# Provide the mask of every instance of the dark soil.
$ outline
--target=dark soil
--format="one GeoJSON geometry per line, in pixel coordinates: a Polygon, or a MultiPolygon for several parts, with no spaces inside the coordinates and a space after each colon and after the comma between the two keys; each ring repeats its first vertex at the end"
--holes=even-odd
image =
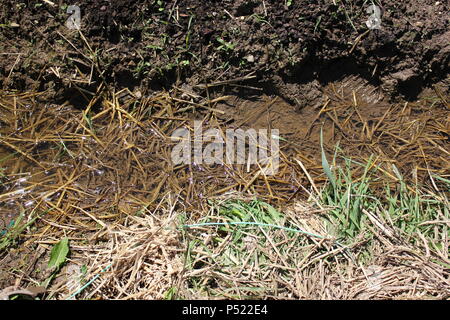
{"type": "Polygon", "coordinates": [[[145,94],[185,82],[194,88],[197,84],[238,79],[250,74],[257,76],[251,80],[236,82],[226,88],[254,93],[257,87],[269,94],[276,94],[301,107],[316,103],[320,88],[331,82],[352,75],[357,75],[374,85],[380,85],[387,96],[414,99],[423,89],[448,77],[450,60],[449,2],[430,0],[382,1],[382,29],[366,31],[369,15],[366,11],[369,1],[236,0],[214,1],[181,0],[161,1],[152,0],[138,1],[128,0],[56,2],[54,6],[42,1],[7,0],[0,3],[0,75],[3,87],[21,90],[49,90],[49,95],[82,106],[103,82],[118,89],[126,87],[145,94]],[[68,4],[80,5],[82,21],[81,33],[67,28],[64,24],[70,15],[65,12],[68,4]]]}

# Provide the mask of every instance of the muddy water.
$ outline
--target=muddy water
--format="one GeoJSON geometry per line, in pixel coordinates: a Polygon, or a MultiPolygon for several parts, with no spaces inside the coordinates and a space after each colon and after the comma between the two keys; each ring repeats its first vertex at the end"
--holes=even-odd
{"type": "Polygon", "coordinates": [[[378,88],[355,76],[350,76],[340,81],[329,84],[322,91],[322,95],[315,100],[310,107],[301,109],[287,103],[278,97],[262,96],[258,99],[248,100],[236,97],[217,107],[226,113],[222,118],[229,119],[231,125],[257,129],[264,128],[279,129],[281,136],[290,144],[285,149],[291,157],[303,156],[321,166],[320,134],[323,130],[324,145],[329,158],[332,158],[338,145],[342,150],[343,156],[360,160],[373,156],[383,163],[385,169],[392,173],[392,165],[396,166],[404,176],[417,182],[424,183],[430,173],[445,175],[450,173],[448,157],[450,155],[448,105],[432,90],[426,90],[419,101],[391,103],[378,88]]]}
{"type": "Polygon", "coordinates": [[[22,211],[33,206],[36,202],[30,199],[28,195],[34,191],[33,185],[43,181],[43,175],[35,165],[29,163],[20,156],[16,152],[0,146],[0,235],[4,235],[7,230],[15,223],[22,211]]]}
{"type": "MultiPolygon", "coordinates": [[[[267,185],[271,182],[274,193],[278,193],[275,201],[282,203],[291,200],[300,184],[307,188],[309,182],[295,161],[300,159],[318,185],[326,180],[321,164],[320,132],[323,131],[323,143],[328,159],[332,159],[338,145],[342,156],[363,162],[373,155],[384,170],[394,176],[392,163],[408,181],[426,183],[430,172],[439,175],[449,174],[449,131],[448,106],[435,94],[428,92],[425,98],[415,102],[389,103],[380,91],[363,80],[351,76],[338,82],[331,83],[322,89],[322,94],[313,101],[309,107],[300,109],[278,97],[264,95],[250,99],[237,96],[233,96],[214,105],[219,126],[224,130],[237,128],[278,129],[281,137],[280,145],[282,154],[283,169],[281,175],[266,181],[256,179],[252,182],[255,194],[267,201],[274,199],[267,185]]],[[[59,158],[54,142],[44,146],[35,154],[34,145],[11,140],[19,149],[34,155],[35,163],[18,154],[0,164],[8,175],[0,195],[7,193],[11,194],[0,199],[0,228],[4,228],[23,209],[33,205],[33,201],[42,196],[40,182],[48,192],[68,180],[74,171],[80,178],[73,182],[72,196],[62,201],[78,201],[81,196],[78,189],[83,191],[89,205],[98,206],[109,203],[111,194],[120,198],[127,190],[142,202],[156,201],[158,194],[173,193],[180,194],[192,203],[199,203],[206,197],[218,191],[228,192],[232,189],[240,193],[247,184],[249,172],[238,168],[236,177],[232,177],[222,168],[214,168],[209,172],[207,168],[174,169],[170,161],[170,153],[166,142],[159,144],[153,133],[145,129],[152,126],[162,132],[170,121],[164,120],[157,122],[147,118],[146,125],[129,131],[123,130],[107,114],[105,122],[96,119],[97,133],[106,127],[102,143],[109,146],[104,150],[97,145],[85,144],[78,138],[72,140],[71,150],[82,158],[65,157],[64,163],[52,163],[59,158]],[[53,174],[46,175],[38,163],[51,166],[54,170],[53,174]],[[96,167],[105,169],[105,174],[98,174],[96,167]],[[196,189],[201,189],[197,198],[196,189]],[[33,191],[22,195],[23,191],[33,191]],[[124,135],[118,141],[118,135],[124,135]]],[[[47,126],[47,121],[54,121],[62,130],[61,135],[74,136],[73,118],[80,115],[78,110],[71,109],[57,110],[47,108],[41,111],[45,114],[45,125],[32,134],[24,133],[29,142],[42,136],[54,136],[55,128],[47,126]]],[[[12,154],[14,149],[0,143],[0,159],[12,154]]],[[[17,130],[3,126],[3,135],[17,136],[17,130]]],[[[126,212],[134,210],[132,204],[121,204],[126,212]]],[[[35,119],[24,119],[25,126],[36,123],[35,119]]],[[[195,112],[199,120],[205,119],[205,113],[195,112]]],[[[167,131],[163,135],[170,136],[171,132],[167,131]]]]}
{"type": "MultiPolygon", "coordinates": [[[[17,211],[13,208],[8,205],[6,199],[2,199],[0,202],[0,237],[5,235],[7,229],[11,227],[18,215],[17,211]]],[[[5,160],[13,158],[13,157],[10,151],[5,149],[0,146],[0,194],[6,193],[6,180],[4,176],[5,171],[10,172],[6,166],[5,160]]]]}
{"type": "Polygon", "coordinates": [[[231,118],[233,126],[261,129],[265,128],[278,129],[282,137],[301,149],[308,149],[311,156],[315,158],[320,158],[320,131],[323,130],[324,144],[336,145],[340,139],[336,131],[339,130],[337,122],[332,121],[348,114],[343,109],[354,109],[350,112],[363,115],[369,120],[379,119],[389,108],[389,104],[380,90],[358,77],[351,76],[340,81],[327,85],[320,96],[311,103],[310,107],[299,109],[295,106],[288,103],[279,97],[262,96],[255,100],[248,100],[238,97],[234,97],[225,103],[219,104],[217,108],[225,112],[223,120],[231,118]],[[327,113],[334,113],[327,117],[327,113]]]}

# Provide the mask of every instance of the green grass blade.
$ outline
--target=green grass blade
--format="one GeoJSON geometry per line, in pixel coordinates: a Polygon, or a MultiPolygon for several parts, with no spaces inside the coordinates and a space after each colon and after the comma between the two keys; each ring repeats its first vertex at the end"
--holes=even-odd
{"type": "Polygon", "coordinates": [[[336,179],[334,175],[331,170],[330,166],[327,160],[323,145],[323,131],[321,127],[320,138],[321,151],[322,161],[322,166],[325,173],[330,181],[332,185],[334,190],[336,190],[336,179]]]}

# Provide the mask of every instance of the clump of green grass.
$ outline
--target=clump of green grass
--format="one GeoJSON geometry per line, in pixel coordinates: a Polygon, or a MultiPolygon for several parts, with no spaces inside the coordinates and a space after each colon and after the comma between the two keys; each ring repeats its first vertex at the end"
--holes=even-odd
{"type": "MultiPolygon", "coordinates": [[[[311,253],[311,249],[320,241],[327,241],[326,237],[306,231],[298,227],[295,221],[269,204],[259,200],[246,201],[234,199],[219,203],[211,203],[211,214],[195,225],[183,225],[189,229],[185,234],[187,241],[187,251],[185,257],[185,266],[189,273],[189,286],[192,291],[202,296],[218,296],[236,299],[263,297],[280,294],[288,297],[288,293],[277,292],[275,278],[279,277],[287,282],[292,280],[292,273],[298,266],[299,261],[306,261],[307,255],[311,253]],[[207,234],[198,233],[198,229],[204,230],[208,229],[207,234]]],[[[317,255],[324,254],[317,248],[317,255]]]]}
{"type": "MultiPolygon", "coordinates": [[[[347,243],[353,241],[357,236],[364,234],[370,238],[374,236],[372,228],[374,224],[378,227],[394,230],[401,239],[414,244],[425,239],[433,247],[438,250],[443,250],[443,240],[450,235],[447,223],[439,223],[439,221],[449,221],[450,216],[448,199],[445,192],[438,193],[429,191],[423,187],[407,185],[397,168],[393,165],[393,171],[396,175],[397,181],[393,183],[384,182],[384,193],[375,193],[372,187],[375,183],[379,184],[386,180],[385,173],[371,158],[365,163],[360,163],[344,157],[345,162],[342,167],[335,166],[333,171],[328,163],[322,145],[322,163],[324,171],[330,182],[323,190],[321,196],[322,205],[331,208],[327,216],[331,224],[330,232],[347,243]],[[363,173],[357,177],[353,177],[355,165],[363,168],[363,173]]],[[[435,177],[443,183],[443,189],[450,190],[450,181],[443,178],[435,177]]]]}
{"type": "MultiPolygon", "coordinates": [[[[364,222],[363,213],[362,209],[372,210],[376,204],[369,191],[370,176],[369,172],[370,162],[366,166],[362,177],[356,180],[352,177],[351,160],[347,159],[345,163],[345,168],[338,168],[336,174],[327,174],[331,182],[331,186],[324,189],[322,193],[322,200],[323,204],[332,208],[329,213],[337,229],[336,235],[343,238],[354,238],[362,230],[364,222]]],[[[325,173],[330,171],[324,168],[325,173]]]]}

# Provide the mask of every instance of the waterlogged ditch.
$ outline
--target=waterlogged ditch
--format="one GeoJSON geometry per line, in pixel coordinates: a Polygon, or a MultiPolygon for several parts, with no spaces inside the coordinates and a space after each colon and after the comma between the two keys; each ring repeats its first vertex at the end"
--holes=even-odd
{"type": "Polygon", "coordinates": [[[81,8],[81,30],[67,29],[66,5],[9,1],[1,3],[0,26],[1,47],[0,74],[3,85],[0,101],[0,298],[79,299],[168,299],[229,298],[320,299],[449,298],[449,191],[450,187],[448,93],[448,21],[442,16],[442,4],[431,1],[383,4],[380,30],[367,29],[365,1],[307,4],[296,1],[223,1],[206,8],[193,1],[122,1],[73,3],[81,8]],[[227,131],[264,132],[271,144],[246,140],[237,161],[210,163],[195,158],[196,144],[202,156],[216,150],[223,160],[228,147],[222,143],[227,131]],[[217,139],[196,140],[195,122],[202,125],[202,133],[214,132],[217,139]],[[182,129],[189,144],[186,151],[173,134],[182,129]],[[254,163],[249,155],[275,156],[270,161],[254,163]],[[174,162],[176,148],[192,157],[174,162]]]}
{"type": "MultiPolygon", "coordinates": [[[[85,245],[94,244],[107,256],[114,254],[102,242],[108,243],[112,228],[124,228],[139,220],[142,226],[168,222],[171,229],[189,225],[185,240],[196,243],[206,235],[197,232],[196,228],[204,229],[212,240],[212,250],[224,257],[224,266],[241,261],[236,255],[254,240],[239,235],[234,242],[236,252],[222,252],[223,244],[216,247],[213,243],[235,228],[246,228],[261,225],[275,233],[273,240],[282,235],[276,226],[299,231],[285,236],[298,238],[300,251],[289,259],[289,265],[304,255],[311,234],[329,240],[329,250],[335,250],[335,240],[344,248],[366,229],[366,224],[379,220],[366,210],[393,210],[393,227],[408,235],[414,243],[414,233],[420,231],[431,237],[438,229],[445,233],[445,225],[433,230],[419,225],[444,218],[448,213],[445,194],[448,194],[448,130],[447,105],[436,96],[426,96],[420,101],[390,104],[382,100],[374,102],[344,81],[324,88],[323,104],[313,109],[301,111],[277,97],[261,96],[248,100],[235,96],[225,96],[213,103],[186,103],[177,89],[148,98],[122,97],[121,93],[104,100],[100,111],[81,111],[67,105],[46,105],[36,101],[36,95],[2,94],[2,139],[4,154],[14,155],[2,161],[3,174],[2,213],[15,212],[8,222],[19,218],[19,212],[26,215],[28,237],[23,238],[22,233],[10,233],[10,246],[54,244],[69,234],[74,252],[85,245]],[[278,128],[279,164],[274,174],[267,174],[260,164],[245,163],[241,164],[173,163],[173,151],[180,142],[173,139],[173,132],[182,128],[194,133],[194,121],[224,134],[226,129],[249,129],[278,128]],[[422,204],[419,190],[429,190],[433,200],[429,205],[422,204]],[[245,201],[229,214],[223,216],[221,207],[227,208],[236,206],[235,201],[245,201]],[[146,215],[158,217],[157,221],[147,221],[146,215]],[[220,226],[225,221],[232,223],[230,227],[220,226]],[[369,198],[352,202],[360,196],[369,198]],[[299,205],[308,199],[309,206],[299,205]],[[406,206],[402,209],[395,209],[398,204],[406,206]],[[263,204],[253,203],[258,198],[263,204]]],[[[178,275],[184,263],[171,246],[170,262],[159,264],[162,269],[171,266],[173,274],[178,275]]],[[[274,294],[259,277],[258,284],[262,295],[274,294]]],[[[17,263],[13,249],[4,257],[12,267],[17,263]]],[[[99,272],[110,265],[102,260],[90,266],[99,272]]],[[[268,245],[256,235],[253,251],[268,245]]],[[[36,277],[50,276],[48,271],[27,270],[36,277]]],[[[136,240],[131,229],[123,231],[130,236],[121,239],[126,243],[136,240]]],[[[194,274],[206,266],[191,262],[190,268],[194,274]]],[[[139,297],[162,298],[161,294],[140,292],[139,297]]],[[[265,252],[266,263],[282,258],[265,252]]],[[[184,281],[197,283],[197,276],[187,276],[184,281]]],[[[169,243],[182,241],[171,234],[169,243]]],[[[78,257],[85,264],[93,263],[89,259],[78,257]]],[[[184,294],[198,290],[185,288],[184,294]]],[[[65,268],[59,277],[67,277],[65,268]]],[[[79,270],[70,263],[65,267],[79,270]]],[[[11,281],[5,273],[4,283],[11,281]]],[[[168,278],[166,287],[174,285],[168,278]]],[[[205,278],[212,277],[205,269],[205,278]]],[[[247,151],[251,149],[248,140],[246,144],[247,151]]],[[[203,148],[211,141],[203,141],[203,148]]],[[[392,230],[389,237],[397,237],[392,230]]],[[[149,231],[158,234],[152,226],[149,231]]],[[[438,252],[447,250],[444,245],[438,252]]]]}

